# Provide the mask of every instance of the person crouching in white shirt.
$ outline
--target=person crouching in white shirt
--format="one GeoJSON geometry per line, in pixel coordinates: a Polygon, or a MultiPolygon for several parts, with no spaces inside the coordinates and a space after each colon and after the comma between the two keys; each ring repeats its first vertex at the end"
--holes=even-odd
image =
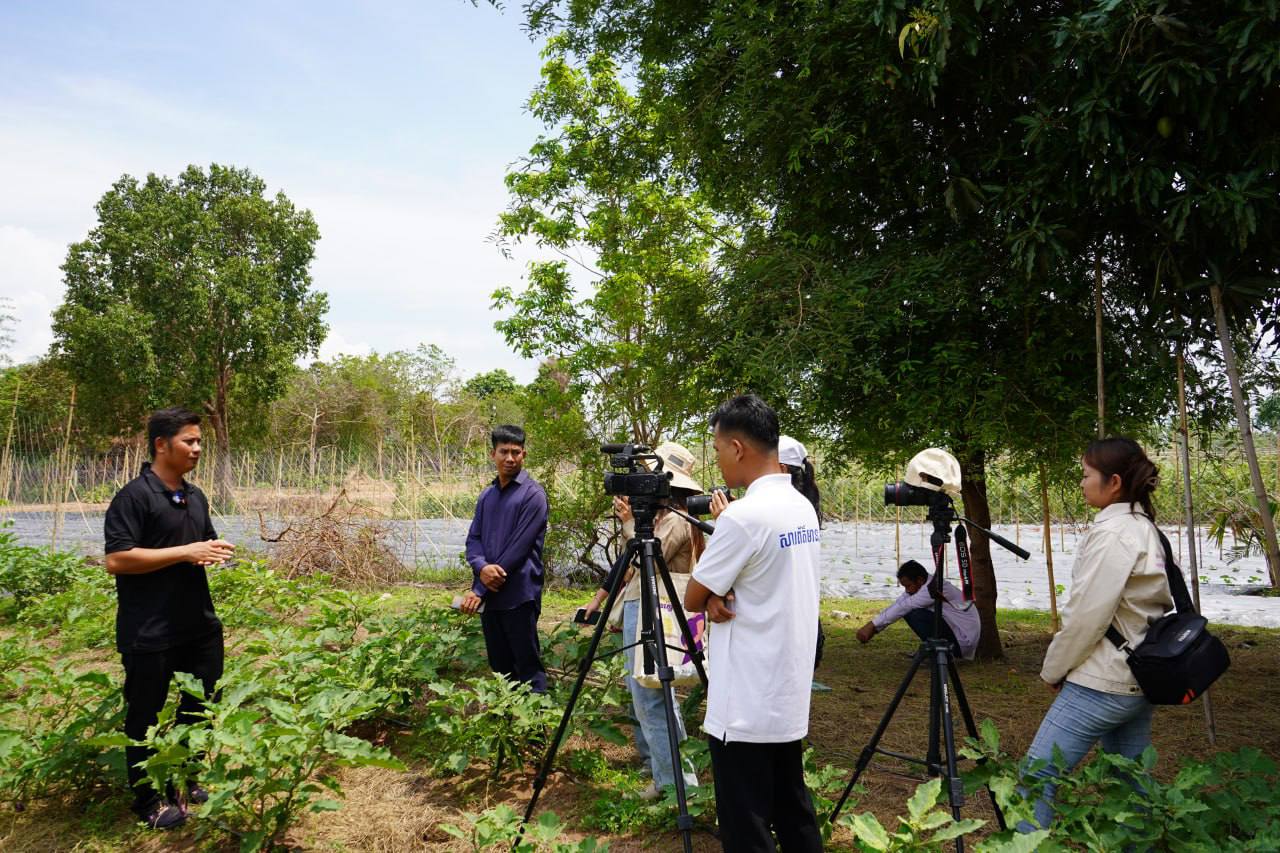
{"type": "Polygon", "coordinates": [[[747,489],[742,498],[728,505],[720,492],[713,499],[718,523],[688,585],[684,605],[689,612],[705,612],[713,624],[709,641],[709,688],[703,727],[709,739],[721,842],[725,851],[774,851],[776,843],[786,853],[822,850],[815,810],[804,782],[802,738],[807,734],[818,613],[820,570],[820,529],[813,505],[792,487],[789,475],[779,472],[777,451],[779,432],[777,414],[754,394],[727,400],[711,418],[718,463],[727,486],[747,489]]]}
{"type": "MultiPolygon", "coordinates": [[[[888,607],[859,629],[856,639],[865,644],[895,621],[903,618],[921,640],[933,638],[935,629],[934,598],[930,583],[931,577],[923,566],[915,560],[908,560],[897,571],[898,582],[905,591],[888,607]]],[[[942,637],[950,642],[954,654],[967,660],[973,660],[980,636],[980,616],[973,602],[966,602],[960,589],[949,582],[944,582],[942,617],[942,637]]]]}

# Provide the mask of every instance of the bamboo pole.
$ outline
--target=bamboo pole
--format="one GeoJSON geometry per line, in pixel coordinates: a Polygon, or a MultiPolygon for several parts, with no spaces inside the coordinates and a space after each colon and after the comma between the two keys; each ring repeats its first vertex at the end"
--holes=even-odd
{"type": "MultiPolygon", "coordinates": [[[[1200,608],[1199,577],[1194,531],[1194,512],[1191,487],[1188,426],[1185,387],[1184,358],[1180,349],[1177,359],[1179,408],[1180,412],[1179,447],[1182,460],[1182,476],[1184,521],[1187,526],[1188,563],[1192,580],[1192,591],[1197,612],[1200,608]]],[[[1216,726],[1209,689],[1203,695],[1203,703],[1208,741],[1211,747],[1216,745],[1216,726]]]]}
{"type": "Polygon", "coordinates": [[[1095,284],[1094,291],[1097,403],[1097,435],[1099,439],[1105,438],[1105,397],[1103,339],[1103,280],[1101,260],[1101,250],[1100,247],[1095,255],[1095,284]]]}
{"type": "Polygon", "coordinates": [[[62,505],[66,501],[68,480],[71,474],[64,469],[72,467],[69,464],[69,443],[76,402],[76,386],[72,384],[68,413],[60,456],[58,463],[58,473],[60,489],[54,512],[54,523],[51,535],[51,548],[56,548],[59,535],[61,531],[63,511],[62,505]]]}
{"type": "Polygon", "coordinates": [[[6,504],[12,501],[10,488],[13,474],[12,453],[12,442],[16,421],[16,415],[21,389],[21,372],[16,374],[14,395],[2,458],[0,462],[0,477],[2,477],[3,491],[0,495],[6,504]]]}
{"type": "Polygon", "coordinates": [[[1277,541],[1277,534],[1258,460],[1253,438],[1248,407],[1241,384],[1223,302],[1220,285],[1215,281],[1209,285],[1219,339],[1237,418],[1238,427],[1263,528],[1265,547],[1272,586],[1280,589],[1280,545],[1277,541]]]}
{"type": "Polygon", "coordinates": [[[1039,467],[1041,500],[1044,530],[1044,549],[1046,561],[1051,611],[1055,633],[1059,630],[1060,625],[1056,594],[1056,584],[1054,574],[1052,541],[1051,536],[1051,520],[1046,471],[1044,463],[1040,463],[1039,467]]]}

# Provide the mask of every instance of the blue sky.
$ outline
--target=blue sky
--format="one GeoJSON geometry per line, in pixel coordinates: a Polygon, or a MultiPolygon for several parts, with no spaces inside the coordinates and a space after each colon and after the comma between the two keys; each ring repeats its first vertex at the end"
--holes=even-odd
{"type": "Polygon", "coordinates": [[[18,320],[13,355],[21,361],[42,353],[50,343],[49,313],[61,300],[60,266],[68,243],[83,238],[94,223],[93,204],[121,174],[176,174],[188,164],[217,162],[247,167],[315,214],[322,235],[313,269],[315,286],[330,295],[330,337],[321,354],[379,352],[434,342],[454,356],[463,375],[501,366],[528,380],[535,366],[512,355],[494,330],[489,294],[498,286],[521,284],[529,251],[506,261],[487,239],[506,200],[502,177],[541,130],[522,107],[539,76],[539,48],[522,31],[520,14],[457,0],[376,3],[282,2],[198,4],[130,2],[43,3],[8,0],[0,5],[0,294],[16,301],[18,320]]]}

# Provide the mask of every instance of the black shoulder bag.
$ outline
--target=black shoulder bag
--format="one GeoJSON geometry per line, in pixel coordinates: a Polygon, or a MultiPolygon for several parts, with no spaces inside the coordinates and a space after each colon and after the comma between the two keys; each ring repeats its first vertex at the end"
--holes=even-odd
{"type": "Polygon", "coordinates": [[[1113,624],[1105,635],[1120,650],[1126,653],[1128,664],[1146,698],[1154,704],[1173,705],[1188,704],[1199,696],[1228,669],[1230,662],[1228,653],[1223,643],[1208,631],[1206,619],[1197,613],[1179,567],[1175,564],[1169,539],[1156,528],[1165,552],[1165,567],[1176,610],[1153,622],[1142,642],[1135,647],[1130,646],[1113,624]]]}

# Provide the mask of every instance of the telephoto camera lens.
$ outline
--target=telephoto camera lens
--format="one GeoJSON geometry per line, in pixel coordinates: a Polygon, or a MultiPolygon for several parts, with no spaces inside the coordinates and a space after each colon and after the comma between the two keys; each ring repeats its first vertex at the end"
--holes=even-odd
{"type": "Polygon", "coordinates": [[[884,494],[884,505],[911,506],[930,506],[936,494],[933,490],[911,485],[903,481],[886,484],[884,494]]]}
{"type": "Polygon", "coordinates": [[[686,512],[691,515],[699,516],[711,515],[711,502],[715,493],[723,493],[731,502],[733,499],[727,488],[714,488],[710,494],[698,495],[690,496],[686,501],[686,512]]]}

